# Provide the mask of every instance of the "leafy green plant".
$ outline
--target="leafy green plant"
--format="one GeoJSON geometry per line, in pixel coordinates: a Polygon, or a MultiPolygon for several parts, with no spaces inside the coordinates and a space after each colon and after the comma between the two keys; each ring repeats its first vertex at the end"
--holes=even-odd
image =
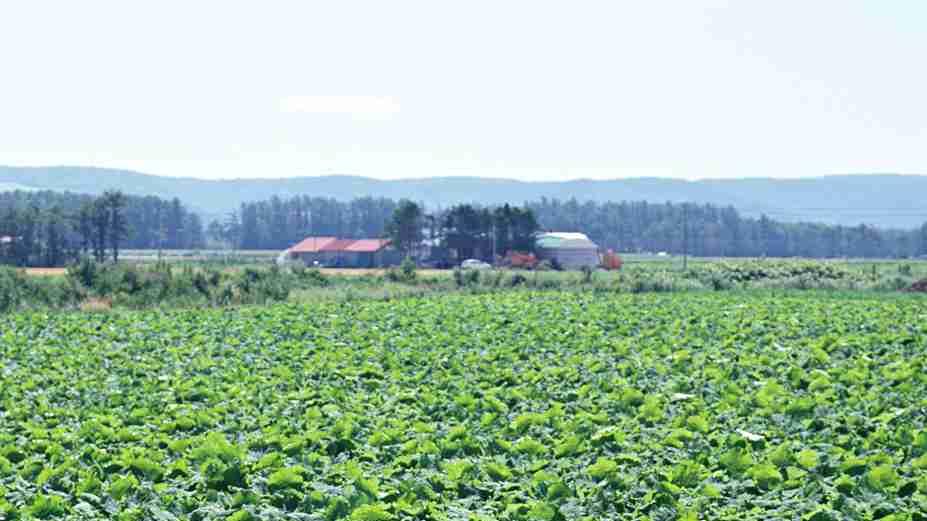
{"type": "Polygon", "coordinates": [[[305,480],[302,475],[304,471],[301,467],[293,467],[281,469],[271,474],[268,478],[267,483],[270,490],[278,490],[290,488],[298,488],[302,486],[305,480]]]}

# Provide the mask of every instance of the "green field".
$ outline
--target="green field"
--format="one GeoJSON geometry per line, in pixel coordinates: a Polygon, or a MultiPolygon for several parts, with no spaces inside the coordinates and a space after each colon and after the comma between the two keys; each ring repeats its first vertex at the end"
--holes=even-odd
{"type": "Polygon", "coordinates": [[[140,520],[401,519],[470,520],[923,519],[927,503],[927,299],[911,295],[837,297],[813,292],[776,297],[744,292],[631,295],[528,291],[401,300],[178,311],[0,315],[0,517],[140,520]]]}

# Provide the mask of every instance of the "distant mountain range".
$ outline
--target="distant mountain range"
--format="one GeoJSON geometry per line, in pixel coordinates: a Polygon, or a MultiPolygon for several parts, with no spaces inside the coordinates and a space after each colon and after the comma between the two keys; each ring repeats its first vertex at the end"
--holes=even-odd
{"type": "Polygon", "coordinates": [[[10,183],[0,182],[0,192],[6,192],[10,191],[23,190],[27,191],[32,190],[32,188],[14,183],[10,183]]]}
{"type": "Polygon", "coordinates": [[[208,217],[220,215],[235,209],[241,202],[303,194],[347,200],[359,196],[409,198],[432,207],[443,207],[462,202],[475,202],[483,204],[521,203],[542,198],[606,201],[691,202],[733,206],[746,215],[766,214],[771,218],[784,221],[807,221],[853,225],[864,223],[884,227],[913,228],[927,221],[927,175],[871,174],[844,175],[797,179],[752,178],[690,181],[662,178],[642,178],[607,180],[577,180],[557,182],[526,182],[508,179],[467,177],[437,177],[421,179],[384,180],[352,176],[299,177],[279,179],[240,179],[210,180],[156,176],[132,171],[83,167],[0,167],[0,190],[23,189],[42,189],[96,194],[108,189],[118,189],[131,194],[179,198],[208,217]]]}

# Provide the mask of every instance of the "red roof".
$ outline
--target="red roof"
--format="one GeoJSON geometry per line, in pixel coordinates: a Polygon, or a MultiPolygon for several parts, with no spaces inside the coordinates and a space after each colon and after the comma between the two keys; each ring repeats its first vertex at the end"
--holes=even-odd
{"type": "Polygon", "coordinates": [[[390,244],[390,241],[386,239],[360,239],[354,241],[344,249],[345,251],[354,252],[376,252],[386,247],[390,244]]]}
{"type": "Polygon", "coordinates": [[[322,248],[331,242],[336,241],[336,238],[332,237],[309,237],[290,248],[289,252],[300,253],[316,253],[322,251],[322,248]]]}
{"type": "Polygon", "coordinates": [[[347,251],[347,247],[354,242],[354,240],[348,239],[337,239],[332,241],[325,244],[319,251],[332,252],[336,252],[347,251]]]}
{"type": "Polygon", "coordinates": [[[288,250],[292,253],[344,252],[372,253],[379,251],[389,245],[390,241],[386,239],[338,239],[334,237],[308,237],[288,250]]]}

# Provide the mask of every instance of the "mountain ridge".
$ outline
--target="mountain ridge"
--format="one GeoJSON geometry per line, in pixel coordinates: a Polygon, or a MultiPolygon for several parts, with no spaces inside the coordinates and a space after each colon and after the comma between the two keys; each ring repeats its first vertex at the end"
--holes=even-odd
{"type": "Polygon", "coordinates": [[[476,202],[484,204],[521,203],[546,197],[569,200],[604,202],[609,201],[688,202],[732,206],[747,215],[757,216],[764,213],[777,220],[853,225],[864,223],[884,227],[916,227],[927,220],[927,205],[923,197],[927,192],[927,176],[910,174],[837,174],[795,179],[767,177],[753,178],[688,180],[656,177],[645,177],[605,180],[579,179],[564,181],[526,181],[518,179],[444,176],[387,180],[349,175],[330,175],[281,178],[235,178],[211,180],[188,177],[167,177],[126,170],[91,167],[18,167],[0,166],[0,190],[10,187],[78,192],[96,194],[108,189],[118,189],[134,195],[155,195],[161,197],[178,197],[207,216],[217,216],[236,209],[241,202],[306,194],[346,200],[362,196],[409,198],[433,207],[445,207],[462,202],[476,202]]]}

